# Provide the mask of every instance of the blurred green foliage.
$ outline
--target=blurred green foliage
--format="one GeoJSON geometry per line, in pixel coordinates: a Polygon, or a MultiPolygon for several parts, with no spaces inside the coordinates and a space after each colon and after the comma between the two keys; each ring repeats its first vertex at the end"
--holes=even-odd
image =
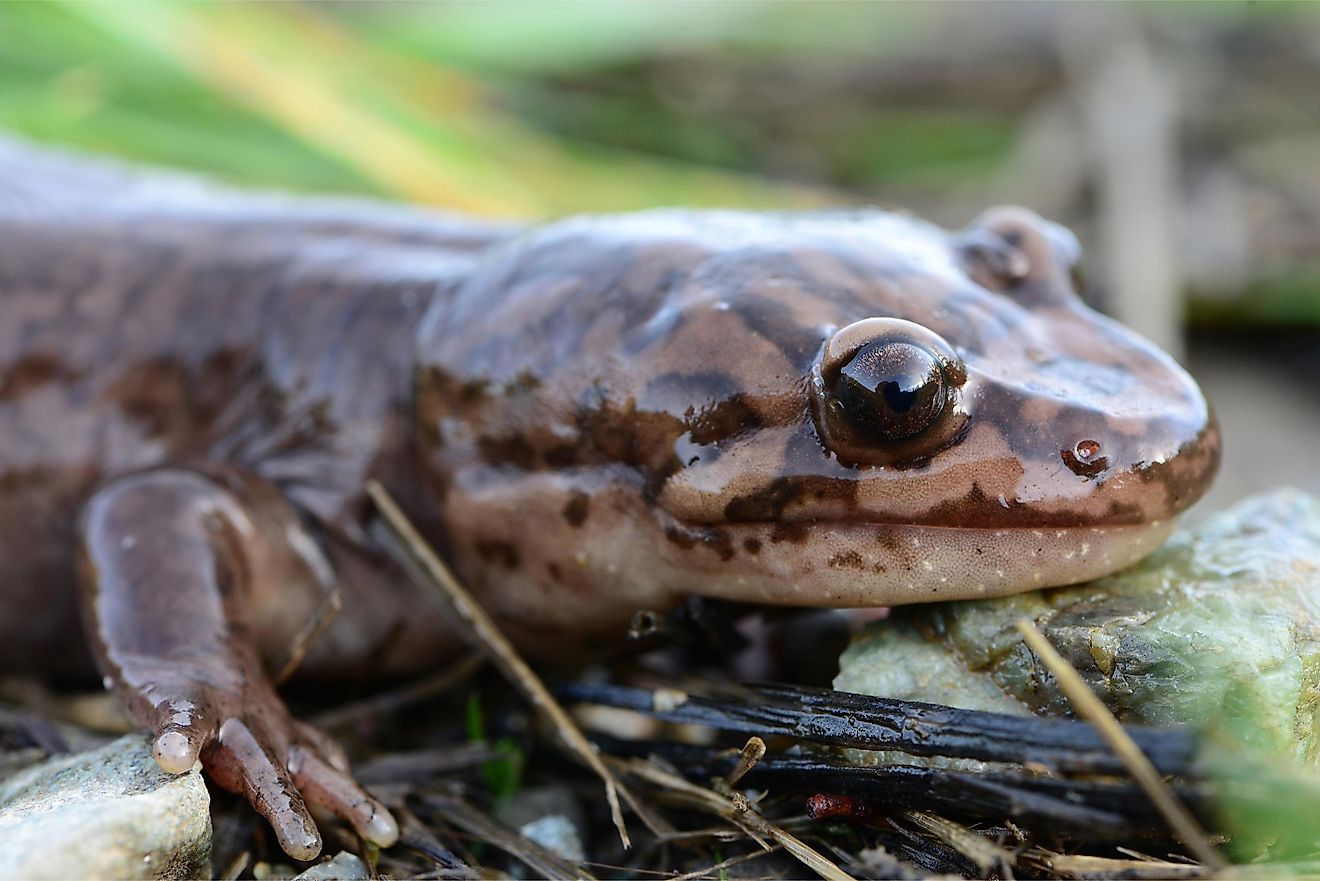
{"type": "Polygon", "coordinates": [[[1247,326],[1270,328],[1307,327],[1320,328],[1320,266],[1299,264],[1254,279],[1231,297],[1193,297],[1190,302],[1189,320],[1197,326],[1231,329],[1247,326]]]}
{"type": "Polygon", "coordinates": [[[491,215],[546,215],[585,210],[617,210],[668,204],[800,207],[844,200],[841,190],[775,182],[774,150],[810,158],[813,180],[946,186],[989,173],[1013,140],[1013,120],[991,113],[896,105],[880,109],[839,102],[803,118],[799,109],[759,118],[752,111],[731,119],[725,101],[694,108],[657,88],[648,66],[665,63],[703,88],[721,89],[722,74],[700,60],[714,52],[726,61],[797,58],[809,67],[824,58],[875,55],[929,25],[930,13],[915,5],[712,2],[695,4],[638,3],[212,4],[24,2],[0,4],[0,128],[156,163],[200,169],[240,183],[377,194],[491,215]]]}
{"type": "Polygon", "coordinates": [[[486,720],[481,695],[475,692],[469,695],[466,707],[466,721],[468,741],[472,744],[488,746],[501,757],[491,759],[484,763],[482,770],[494,802],[498,805],[509,802],[519,790],[526,763],[526,754],[511,737],[498,737],[493,743],[488,741],[486,720]]]}
{"type": "Polygon", "coordinates": [[[16,3],[0,6],[0,126],[32,136],[160,163],[204,169],[232,178],[312,189],[327,188],[366,192],[373,187],[350,167],[303,142],[276,123],[230,101],[177,65],[162,65],[159,55],[108,34],[74,10],[44,3],[16,3]]]}
{"type": "Polygon", "coordinates": [[[603,0],[570,0],[554,3],[516,0],[497,3],[406,4],[390,8],[366,3],[344,8],[344,16],[385,45],[414,56],[443,59],[463,69],[486,74],[519,74],[531,76],[580,72],[645,58],[687,53],[719,45],[738,55],[809,56],[871,56],[902,45],[939,15],[919,4],[891,4],[885,7],[852,2],[758,2],[746,0],[714,0],[676,5],[665,0],[610,2],[603,0]],[[875,27],[878,18],[885,24],[881,30],[875,27]]]}
{"type": "Polygon", "coordinates": [[[1228,735],[1211,738],[1198,760],[1205,778],[1212,782],[1214,795],[1207,806],[1217,828],[1229,835],[1225,848],[1234,862],[1242,864],[1269,864],[1273,877],[1315,877],[1314,861],[1320,842],[1314,819],[1320,811],[1320,777],[1314,768],[1271,753],[1259,751],[1228,735]],[[1307,861],[1305,865],[1293,870],[1285,864],[1291,861],[1307,861]]]}
{"type": "Polygon", "coordinates": [[[486,214],[542,215],[589,209],[625,209],[660,203],[790,206],[821,203],[828,195],[688,162],[557,137],[527,124],[503,104],[525,84],[511,73],[488,84],[459,68],[482,58],[518,59],[523,73],[564,68],[568,59],[601,58],[600,48],[651,50],[657,34],[674,33],[655,26],[656,15],[622,14],[614,4],[584,4],[571,15],[552,6],[454,5],[385,6],[315,6],[300,4],[157,4],[12,3],[0,5],[0,127],[47,139],[165,164],[203,169],[237,181],[311,189],[376,193],[486,214]],[[620,40],[624,28],[645,39],[620,40]]]}

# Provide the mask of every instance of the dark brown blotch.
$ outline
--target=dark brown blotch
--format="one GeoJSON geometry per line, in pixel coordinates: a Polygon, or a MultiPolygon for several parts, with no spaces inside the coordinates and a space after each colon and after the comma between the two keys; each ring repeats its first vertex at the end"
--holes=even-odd
{"type": "Polygon", "coordinates": [[[776,478],[764,490],[731,499],[725,506],[725,519],[730,522],[769,522],[779,520],[785,507],[803,494],[803,483],[789,478],[776,478]]]}
{"type": "Polygon", "coordinates": [[[702,409],[689,419],[688,424],[691,440],[698,445],[708,445],[729,439],[742,432],[760,427],[764,424],[763,418],[751,405],[747,396],[741,392],[702,409]]]}
{"type": "Polygon", "coordinates": [[[503,540],[493,539],[477,541],[474,548],[485,563],[495,563],[510,569],[516,569],[520,563],[520,557],[516,547],[511,543],[503,540]]]}
{"type": "Polygon", "coordinates": [[[511,465],[524,470],[531,470],[537,466],[536,450],[528,440],[520,434],[502,437],[485,436],[478,438],[477,445],[482,459],[486,464],[498,466],[511,465]]]}
{"type": "Polygon", "coordinates": [[[892,529],[884,528],[879,528],[876,533],[878,543],[887,550],[896,552],[901,548],[902,544],[896,531],[892,529]]]}
{"type": "Polygon", "coordinates": [[[676,524],[669,524],[665,530],[666,538],[672,543],[685,550],[693,548],[697,543],[697,538],[693,531],[684,528],[676,524]]]}
{"type": "Polygon", "coordinates": [[[485,378],[475,378],[463,381],[458,390],[458,399],[465,403],[474,403],[484,400],[487,396],[490,381],[485,378]]]}
{"type": "Polygon", "coordinates": [[[18,399],[36,388],[49,383],[74,381],[78,375],[53,354],[39,353],[20,359],[0,374],[0,402],[18,399]]]}
{"type": "Polygon", "coordinates": [[[565,443],[556,445],[547,449],[545,453],[545,464],[553,469],[563,469],[571,467],[579,462],[579,449],[574,445],[565,443]]]}
{"type": "Polygon", "coordinates": [[[807,541],[810,535],[810,530],[808,524],[800,522],[780,522],[775,525],[770,537],[770,541],[775,544],[784,543],[801,544],[807,541]]]}
{"type": "Polygon", "coordinates": [[[437,367],[428,366],[421,369],[416,378],[416,391],[415,414],[423,442],[430,448],[438,448],[444,446],[444,439],[439,428],[443,420],[464,414],[470,422],[488,403],[488,381],[484,379],[473,379],[463,380],[437,367]]]}
{"type": "Polygon", "coordinates": [[[860,554],[855,550],[851,549],[834,554],[829,561],[829,567],[836,569],[865,569],[865,564],[860,554]]]}
{"type": "Polygon", "coordinates": [[[585,493],[580,491],[574,491],[565,505],[563,511],[563,515],[569,524],[574,527],[581,527],[588,517],[590,504],[589,496],[585,493]]]}
{"type": "Polygon", "coordinates": [[[731,536],[726,530],[719,529],[704,530],[703,541],[714,550],[724,562],[733,559],[735,552],[731,536]]]}
{"type": "Polygon", "coordinates": [[[433,416],[440,416],[485,403],[489,400],[490,381],[483,377],[459,377],[432,364],[421,368],[416,380],[422,402],[428,406],[433,416]]]}
{"type": "Polygon", "coordinates": [[[686,527],[676,524],[670,524],[666,529],[666,538],[679,547],[687,550],[701,545],[712,549],[726,562],[732,559],[736,554],[731,537],[727,530],[708,528],[696,528],[686,527]]]}
{"type": "Polygon", "coordinates": [[[506,396],[511,396],[528,393],[536,390],[541,387],[541,379],[533,372],[527,368],[518,372],[512,380],[505,383],[504,392],[506,396]]]}
{"type": "Polygon", "coordinates": [[[686,430],[679,419],[670,414],[640,409],[632,399],[620,406],[606,400],[596,407],[583,407],[578,414],[578,432],[589,461],[606,461],[623,463],[650,473],[665,472],[671,474],[680,467],[673,449],[674,441],[686,430]]]}
{"type": "Polygon", "coordinates": [[[252,361],[248,352],[224,348],[195,363],[168,356],[148,358],[133,362],[101,393],[141,426],[150,437],[168,438],[181,449],[206,440],[207,430],[224,410],[233,406],[235,400],[251,401],[256,419],[265,426],[280,426],[282,438],[289,448],[315,443],[334,430],[326,402],[317,403],[293,415],[289,412],[287,395],[252,361]]]}

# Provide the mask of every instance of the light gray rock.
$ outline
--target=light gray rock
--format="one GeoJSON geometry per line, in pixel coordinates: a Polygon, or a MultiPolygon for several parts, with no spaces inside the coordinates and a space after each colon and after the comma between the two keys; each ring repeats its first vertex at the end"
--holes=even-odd
{"type": "Polygon", "coordinates": [[[295,877],[294,881],[367,881],[371,876],[365,863],[356,855],[342,850],[329,860],[316,864],[295,877]]]}
{"type": "Polygon", "coordinates": [[[530,840],[570,861],[581,862],[585,859],[584,848],[577,828],[569,818],[562,814],[554,814],[545,816],[519,827],[519,833],[530,840]]]}
{"type": "MultiPolygon", "coordinates": [[[[585,818],[581,805],[567,786],[530,787],[520,790],[515,797],[499,807],[496,812],[497,818],[530,840],[572,862],[581,862],[584,858],[584,848],[580,830],[585,826],[585,818]]],[[[521,867],[515,867],[512,872],[520,878],[521,867]]]]}
{"type": "Polygon", "coordinates": [[[162,772],[150,755],[148,738],[134,733],[93,751],[51,759],[0,782],[0,879],[180,879],[210,876],[211,828],[208,793],[197,768],[178,777],[162,772]]]}

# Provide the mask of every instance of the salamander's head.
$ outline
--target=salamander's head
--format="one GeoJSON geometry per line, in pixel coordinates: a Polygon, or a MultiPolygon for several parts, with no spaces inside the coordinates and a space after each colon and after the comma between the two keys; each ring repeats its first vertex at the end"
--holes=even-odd
{"type": "Polygon", "coordinates": [[[1093,579],[1138,559],[1162,542],[1175,516],[1203,494],[1218,465],[1219,434],[1198,387],[1166,353],[1080,302],[1072,281],[1078,246],[1070,233],[1021,209],[996,209],[961,233],[950,233],[903,215],[878,212],[775,215],[669,212],[575,219],[542,228],[499,252],[420,330],[418,416],[456,562],[475,581],[558,596],[624,594],[631,607],[683,591],[802,605],[878,605],[998,594],[1093,579]]]}

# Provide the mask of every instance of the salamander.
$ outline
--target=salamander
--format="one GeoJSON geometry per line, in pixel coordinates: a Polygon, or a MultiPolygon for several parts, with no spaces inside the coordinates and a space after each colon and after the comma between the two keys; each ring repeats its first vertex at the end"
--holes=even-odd
{"type": "Polygon", "coordinates": [[[246,795],[293,857],[311,858],[322,843],[305,803],[324,805],[381,846],[398,837],[391,815],[356,784],[337,744],[287,712],[267,673],[333,595],[343,607],[314,646],[299,675],[403,675],[442,662],[458,637],[415,588],[383,536],[363,486],[371,479],[384,485],[508,634],[530,653],[585,651],[620,632],[634,610],[669,607],[692,595],[758,603],[831,607],[879,606],[996,595],[1092,580],[1155,549],[1216,472],[1221,436],[1198,386],[1166,353],[1082,303],[1074,281],[1080,248],[1070,232],[1021,208],[997,208],[953,233],[901,213],[863,209],[774,214],[670,209],[519,225],[362,201],[249,193],[181,175],[0,142],[0,669],[72,678],[97,668],[134,718],[152,732],[155,760],[174,773],[200,763],[217,785],[246,795]]]}

